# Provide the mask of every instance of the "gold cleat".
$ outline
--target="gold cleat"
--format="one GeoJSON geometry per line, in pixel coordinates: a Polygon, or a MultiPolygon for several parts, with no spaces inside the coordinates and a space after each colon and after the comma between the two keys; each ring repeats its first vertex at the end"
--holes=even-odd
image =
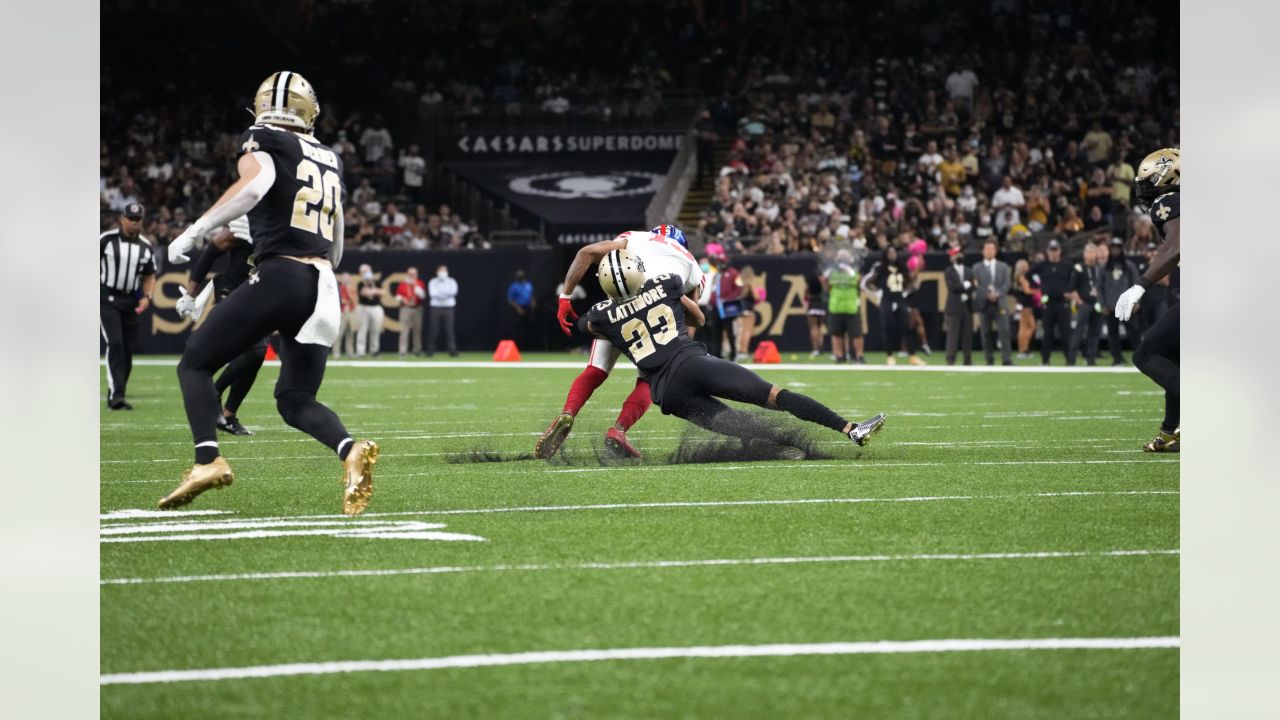
{"type": "Polygon", "coordinates": [[[355,441],[351,450],[343,463],[344,467],[340,481],[344,485],[343,512],[347,515],[359,515],[367,508],[373,491],[372,484],[373,465],[377,462],[380,451],[379,447],[374,441],[362,440],[355,441]]]}
{"type": "Polygon", "coordinates": [[[231,485],[235,476],[224,457],[218,456],[210,464],[197,464],[183,473],[182,482],[176,489],[158,502],[158,506],[162,511],[187,505],[202,493],[210,489],[220,488],[231,485]]]}
{"type": "Polygon", "coordinates": [[[534,457],[538,459],[550,459],[557,453],[565,440],[571,432],[575,416],[566,412],[559,415],[538,440],[535,445],[534,457]]]}
{"type": "Polygon", "coordinates": [[[1176,453],[1180,453],[1180,428],[1177,428],[1172,434],[1161,430],[1157,437],[1143,446],[1144,452],[1155,452],[1176,453]]]}

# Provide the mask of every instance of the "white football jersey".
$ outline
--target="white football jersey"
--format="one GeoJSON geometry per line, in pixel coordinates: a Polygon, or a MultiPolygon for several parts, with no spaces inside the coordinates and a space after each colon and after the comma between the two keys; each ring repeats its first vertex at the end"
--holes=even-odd
{"type": "Polygon", "coordinates": [[[684,279],[684,290],[686,294],[697,288],[703,288],[705,280],[698,262],[694,256],[685,248],[669,238],[644,231],[629,231],[619,235],[616,239],[626,241],[628,251],[638,256],[643,261],[646,280],[652,279],[665,274],[674,274],[684,279]]]}

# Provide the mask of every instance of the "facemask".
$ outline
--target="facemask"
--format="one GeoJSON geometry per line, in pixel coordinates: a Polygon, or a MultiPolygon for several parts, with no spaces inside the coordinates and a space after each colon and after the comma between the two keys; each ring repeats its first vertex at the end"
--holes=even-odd
{"type": "Polygon", "coordinates": [[[442,270],[437,272],[437,277],[442,279],[448,277],[448,275],[447,271],[442,270]]]}
{"type": "Polygon", "coordinates": [[[705,263],[701,263],[700,268],[704,273],[710,272],[711,268],[709,263],[703,262],[705,263]]]}
{"type": "Polygon", "coordinates": [[[372,271],[367,271],[362,274],[362,278],[367,281],[372,281],[374,277],[372,271]]]}

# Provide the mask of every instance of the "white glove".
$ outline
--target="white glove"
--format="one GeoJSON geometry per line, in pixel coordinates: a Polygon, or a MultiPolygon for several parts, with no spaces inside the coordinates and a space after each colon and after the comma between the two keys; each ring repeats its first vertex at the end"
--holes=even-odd
{"type": "Polygon", "coordinates": [[[236,238],[246,243],[252,243],[249,222],[246,214],[228,222],[228,228],[236,238]]]}
{"type": "Polygon", "coordinates": [[[188,295],[185,287],[180,287],[181,296],[176,302],[176,309],[180,317],[184,317],[196,322],[202,316],[213,291],[213,283],[206,283],[205,288],[195,297],[188,295]]]}
{"type": "Polygon", "coordinates": [[[1119,321],[1128,321],[1134,308],[1145,293],[1145,288],[1139,285],[1134,285],[1120,296],[1115,307],[1115,315],[1119,321]]]}
{"type": "Polygon", "coordinates": [[[169,244],[168,251],[168,258],[171,263],[178,264],[187,262],[189,258],[188,253],[193,250],[197,242],[203,240],[208,230],[198,222],[189,227],[169,244]]]}
{"type": "Polygon", "coordinates": [[[195,304],[195,298],[189,295],[185,287],[180,287],[180,298],[176,301],[175,308],[180,317],[194,319],[193,311],[195,304]]]}

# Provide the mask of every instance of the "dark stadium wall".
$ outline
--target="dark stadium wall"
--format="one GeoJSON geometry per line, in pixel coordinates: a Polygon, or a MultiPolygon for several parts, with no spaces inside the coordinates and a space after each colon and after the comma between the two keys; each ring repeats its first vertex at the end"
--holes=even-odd
{"type": "MultiPolygon", "coordinates": [[[[590,342],[582,337],[565,338],[555,326],[555,294],[562,277],[551,248],[501,248],[488,251],[440,252],[427,251],[347,252],[339,272],[354,273],[360,264],[368,262],[388,295],[381,347],[384,353],[396,353],[399,328],[398,309],[394,304],[394,290],[408,267],[415,266],[424,279],[432,278],[438,265],[445,264],[459,285],[456,325],[459,348],[464,351],[492,351],[499,340],[513,336],[513,314],[506,302],[506,292],[517,270],[524,270],[536,289],[539,338],[533,347],[521,351],[561,351],[590,342]]],[[[808,352],[809,344],[804,301],[808,275],[818,273],[818,261],[814,255],[779,256],[751,255],[735,257],[734,264],[740,271],[749,267],[766,282],[766,301],[757,304],[756,340],[773,340],[784,354],[808,352]]],[[[165,270],[158,279],[155,306],[142,317],[138,353],[179,354],[193,323],[178,317],[174,306],[188,272],[183,268],[165,270]]],[[[945,304],[945,287],[941,281],[947,258],[941,253],[929,253],[922,274],[918,305],[924,317],[932,346],[941,347],[941,309],[945,304]]],[[[868,350],[882,350],[878,307],[864,297],[862,317],[868,350]]],[[[577,304],[580,313],[602,297],[592,276],[582,282],[590,298],[577,304]]]]}

